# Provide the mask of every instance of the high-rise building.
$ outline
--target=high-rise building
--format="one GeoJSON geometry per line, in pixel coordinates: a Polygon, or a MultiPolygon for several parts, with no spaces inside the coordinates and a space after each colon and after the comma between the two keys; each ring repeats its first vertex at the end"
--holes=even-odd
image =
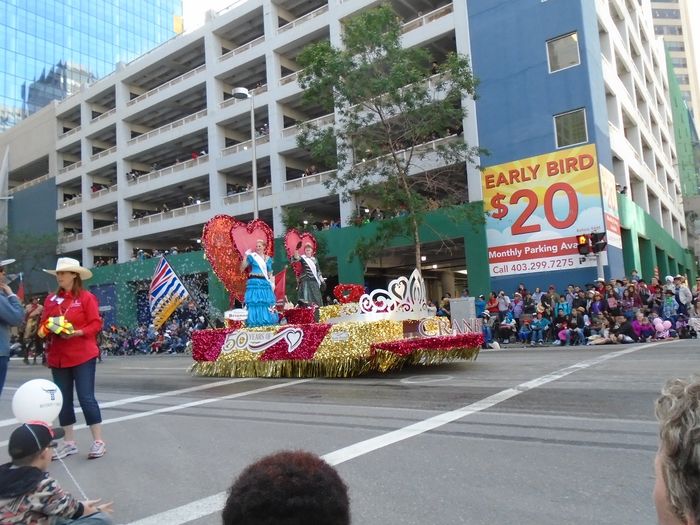
{"type": "Polygon", "coordinates": [[[700,62],[698,54],[700,47],[700,34],[694,34],[691,20],[695,22],[696,29],[700,15],[700,6],[696,0],[652,0],[651,4],[655,34],[662,36],[671,58],[671,64],[675,73],[682,95],[691,111],[697,127],[700,116],[700,72],[697,67],[700,62]]]}
{"type": "MultiPolygon", "coordinates": [[[[375,0],[250,0],[212,16],[203,27],[182,35],[78,93],[44,109],[0,137],[0,176],[5,160],[11,224],[22,225],[38,220],[36,210],[45,208],[64,254],[80,258],[87,267],[117,261],[96,271],[91,284],[103,287],[121,322],[134,322],[135,296],[154,268],[140,259],[144,253],[196,247],[205,223],[220,213],[251,221],[256,208],[278,238],[284,236],[286,211],[306,211],[319,221],[318,235],[327,241],[328,256],[337,262],[337,279],[345,283],[405,275],[414,264],[411,242],[400,243],[365,266],[348,254],[372,224],[355,228],[357,215],[378,203],[341,199],[325,186],[334,166],[319,166],[318,173],[303,176],[313,159],[296,141],[301,121],[334,126],[335,114],[318,105],[303,104],[297,57],[306,44],[327,41],[340,46],[344,20],[376,4],[375,0]],[[253,195],[252,154],[257,156],[257,200],[253,195]],[[231,92],[246,87],[255,96],[241,101],[231,92]],[[39,188],[52,190],[39,202],[39,188]],[[251,139],[251,104],[255,131],[251,139]]],[[[479,160],[484,171],[464,166],[471,205],[498,208],[500,234],[492,239],[488,224],[452,223],[444,212],[437,209],[422,240],[427,261],[423,271],[432,298],[464,282],[466,272],[472,294],[500,288],[511,290],[522,280],[528,287],[590,283],[603,271],[606,278],[621,277],[634,269],[644,277],[681,273],[695,274],[694,262],[687,249],[687,229],[683,209],[665,51],[653,31],[650,0],[489,1],[439,0],[397,0],[390,2],[402,19],[404,43],[428,48],[439,63],[452,51],[470,56],[479,81],[478,100],[466,100],[468,115],[461,134],[426,139],[420,148],[435,148],[449,141],[462,140],[490,151],[479,160]],[[609,234],[600,270],[594,257],[579,257],[575,241],[579,233],[609,234]],[[449,255],[441,248],[443,236],[453,243],[449,255]]],[[[170,259],[176,269],[208,280],[210,299],[224,296],[208,262],[198,254],[179,253],[170,259]]],[[[278,266],[283,266],[284,250],[276,250],[278,266]]],[[[426,160],[424,170],[443,168],[426,160]]]]}
{"type": "Polygon", "coordinates": [[[59,100],[78,91],[81,86],[103,77],[114,71],[118,63],[131,61],[180,32],[182,25],[182,0],[76,0],[69,2],[61,0],[0,0],[0,132],[54,100],[59,100]]]}

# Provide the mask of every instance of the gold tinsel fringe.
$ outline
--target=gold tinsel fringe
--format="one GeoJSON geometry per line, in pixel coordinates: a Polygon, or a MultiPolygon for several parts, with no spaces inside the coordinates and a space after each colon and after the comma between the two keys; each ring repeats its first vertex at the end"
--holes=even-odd
{"type": "Polygon", "coordinates": [[[263,377],[267,378],[290,377],[294,378],[317,377],[345,378],[357,376],[374,371],[384,372],[400,370],[404,365],[435,365],[446,361],[465,360],[475,360],[480,349],[476,348],[463,348],[446,351],[424,349],[416,350],[406,357],[385,351],[378,351],[373,358],[344,358],[316,360],[289,360],[253,361],[221,360],[205,362],[195,362],[189,371],[197,376],[220,377],[263,377]]]}

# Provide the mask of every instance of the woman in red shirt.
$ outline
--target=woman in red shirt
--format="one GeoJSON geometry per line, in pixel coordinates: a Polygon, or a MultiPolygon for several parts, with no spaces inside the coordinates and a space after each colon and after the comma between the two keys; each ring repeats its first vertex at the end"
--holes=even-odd
{"type": "Polygon", "coordinates": [[[46,298],[40,326],[50,317],[64,316],[66,321],[72,323],[73,332],[58,335],[49,332],[47,339],[47,363],[52,372],[54,383],[60,388],[63,398],[63,405],[59,415],[59,422],[65,433],[65,440],[54,452],[54,460],[78,453],[78,449],[75,443],[73,426],[76,420],[73,404],[73,390],[74,386],[87,424],[92,432],[93,444],[88,455],[90,459],[98,458],[104,455],[106,449],[102,439],[101,424],[102,420],[99,406],[95,398],[95,379],[96,363],[99,352],[96,339],[102,327],[102,320],[99,314],[97,297],[83,288],[82,281],[91,277],[93,272],[81,266],[78,260],[70,258],[59,258],[55,270],[43,270],[56,276],[58,284],[58,290],[46,298]]]}

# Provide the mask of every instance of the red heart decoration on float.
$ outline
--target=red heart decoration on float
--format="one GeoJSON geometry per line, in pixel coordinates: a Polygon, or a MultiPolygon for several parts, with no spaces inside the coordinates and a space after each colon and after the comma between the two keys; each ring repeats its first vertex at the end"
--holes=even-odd
{"type": "Polygon", "coordinates": [[[243,259],[247,250],[255,251],[256,243],[259,238],[266,242],[266,255],[272,257],[274,253],[273,238],[273,233],[270,227],[263,220],[256,219],[246,224],[239,221],[231,227],[230,234],[233,244],[239,255],[239,260],[243,259]]]}
{"type": "MultiPolygon", "coordinates": [[[[298,250],[300,254],[304,253],[302,248],[309,242],[312,246],[313,256],[315,256],[317,251],[317,242],[315,236],[307,231],[301,234],[296,229],[292,228],[287,231],[284,243],[287,256],[291,262],[294,252],[298,250]]],[[[301,276],[302,270],[301,264],[298,262],[292,262],[292,267],[297,278],[301,276]]]]}
{"type": "Polygon", "coordinates": [[[232,297],[242,300],[245,294],[246,276],[239,270],[241,258],[235,248],[230,234],[232,227],[236,224],[243,224],[232,216],[224,215],[216,215],[205,224],[201,239],[206,258],[209,262],[215,274],[232,297]]]}

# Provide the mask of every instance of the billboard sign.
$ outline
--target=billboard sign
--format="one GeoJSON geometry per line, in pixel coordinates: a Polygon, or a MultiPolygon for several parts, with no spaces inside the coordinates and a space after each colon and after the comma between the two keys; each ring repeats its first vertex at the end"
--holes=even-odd
{"type": "MultiPolygon", "coordinates": [[[[595,145],[589,144],[484,168],[482,175],[482,187],[484,199],[490,275],[494,277],[546,271],[568,270],[597,265],[594,258],[583,259],[578,255],[576,235],[605,231],[600,179],[595,145]]],[[[608,258],[603,254],[604,264],[608,258]]]]}

